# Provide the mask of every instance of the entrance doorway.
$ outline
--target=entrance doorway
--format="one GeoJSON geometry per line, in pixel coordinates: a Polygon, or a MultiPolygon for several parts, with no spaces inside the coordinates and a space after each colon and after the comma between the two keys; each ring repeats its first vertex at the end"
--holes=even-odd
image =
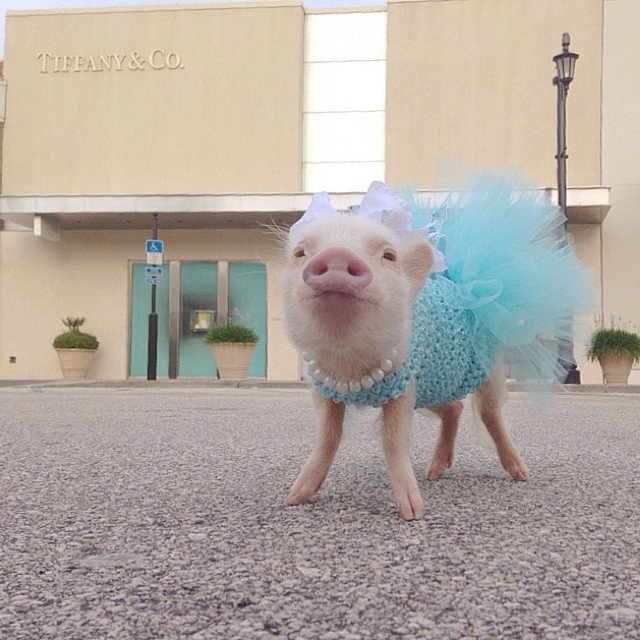
{"type": "MultiPolygon", "coordinates": [[[[266,377],[266,270],[264,264],[251,262],[203,261],[194,262],[172,261],[164,265],[163,283],[156,286],[156,307],[158,315],[158,345],[157,376],[162,377],[215,376],[216,367],[210,347],[201,341],[210,323],[239,322],[251,327],[259,336],[248,370],[248,377],[266,377]]],[[[144,280],[145,263],[131,263],[130,361],[129,376],[146,376],[147,366],[148,316],[150,312],[150,287],[144,280]]]]}

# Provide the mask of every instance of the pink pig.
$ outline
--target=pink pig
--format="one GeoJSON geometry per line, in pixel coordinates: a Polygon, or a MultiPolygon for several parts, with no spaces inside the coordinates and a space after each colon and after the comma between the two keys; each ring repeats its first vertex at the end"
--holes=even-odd
{"type": "MultiPolygon", "coordinates": [[[[424,505],[409,456],[409,434],[416,401],[416,380],[413,372],[390,398],[371,403],[358,399],[399,372],[412,343],[412,306],[414,298],[421,292],[434,261],[434,251],[423,235],[399,227],[407,225],[383,223],[374,216],[343,214],[329,210],[293,226],[288,239],[288,265],[284,280],[285,322],[288,335],[308,361],[310,374],[317,384],[314,393],[319,419],[319,431],[315,447],[291,488],[286,500],[290,506],[308,502],[322,485],[341,440],[346,402],[339,399],[354,394],[354,404],[376,404],[382,408],[382,443],[389,475],[400,516],[407,520],[423,518],[424,505]]],[[[499,374],[486,376],[478,383],[475,397],[481,418],[494,443],[501,463],[513,479],[524,481],[529,475],[504,426],[500,411],[503,391],[499,374]]],[[[453,460],[454,444],[463,402],[457,396],[435,406],[428,406],[441,420],[440,434],[432,460],[425,472],[426,479],[439,479],[453,460]]]]}

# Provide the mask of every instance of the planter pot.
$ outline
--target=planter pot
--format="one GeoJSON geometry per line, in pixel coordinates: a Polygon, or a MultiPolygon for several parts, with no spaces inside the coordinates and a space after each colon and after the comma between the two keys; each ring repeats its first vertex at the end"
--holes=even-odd
{"type": "Polygon", "coordinates": [[[630,356],[600,356],[598,360],[602,369],[605,384],[626,384],[628,380],[634,361],[630,356]]]}
{"type": "Polygon", "coordinates": [[[255,344],[251,343],[213,343],[211,347],[216,364],[219,378],[225,380],[245,380],[249,364],[255,344]]]}
{"type": "Polygon", "coordinates": [[[96,350],[82,349],[56,349],[58,356],[63,376],[66,379],[82,379],[86,378],[88,369],[96,350]]]}

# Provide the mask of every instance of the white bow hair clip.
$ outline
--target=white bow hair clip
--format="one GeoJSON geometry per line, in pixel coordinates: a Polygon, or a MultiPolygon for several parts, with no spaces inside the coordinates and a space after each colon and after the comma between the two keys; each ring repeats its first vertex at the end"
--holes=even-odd
{"type": "MultiPolygon", "coordinates": [[[[405,200],[393,189],[380,181],[372,182],[359,205],[352,205],[348,208],[355,214],[373,219],[396,231],[412,230],[411,225],[412,214],[405,200]]],[[[300,219],[291,226],[289,233],[312,221],[337,213],[330,200],[329,194],[325,191],[314,194],[308,207],[300,219]]],[[[443,254],[430,242],[434,255],[434,262],[429,272],[441,272],[446,270],[446,263],[443,254]]],[[[414,230],[427,236],[426,228],[414,230]]]]}
{"type": "MultiPolygon", "coordinates": [[[[391,188],[379,181],[373,181],[359,205],[353,205],[348,208],[355,213],[380,221],[386,226],[395,230],[410,230],[410,223],[412,215],[405,200],[401,197],[391,188]]],[[[307,209],[299,220],[291,226],[290,232],[302,225],[325,216],[338,213],[331,203],[328,192],[319,192],[314,194],[307,209]]]]}

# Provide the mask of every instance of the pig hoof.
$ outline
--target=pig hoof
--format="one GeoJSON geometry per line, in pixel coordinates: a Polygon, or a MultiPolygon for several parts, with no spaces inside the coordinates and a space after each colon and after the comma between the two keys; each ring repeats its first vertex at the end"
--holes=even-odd
{"type": "Polygon", "coordinates": [[[517,481],[523,481],[523,482],[528,480],[529,476],[527,469],[523,465],[520,467],[515,469],[509,470],[509,473],[512,478],[517,481]]]}
{"type": "Polygon", "coordinates": [[[527,469],[518,452],[512,447],[502,449],[498,449],[498,453],[499,459],[503,467],[512,478],[517,481],[526,481],[529,475],[527,469]]]}
{"type": "Polygon", "coordinates": [[[505,468],[513,480],[520,481],[528,481],[529,475],[527,468],[521,460],[518,459],[513,461],[509,464],[504,466],[505,468]]]}
{"type": "Polygon", "coordinates": [[[310,501],[308,497],[287,495],[289,496],[285,499],[285,503],[289,506],[296,506],[304,504],[310,501]]]}
{"type": "Polygon", "coordinates": [[[301,490],[297,490],[292,488],[285,500],[285,503],[290,506],[294,506],[301,505],[307,503],[311,499],[315,492],[306,492],[301,490]]]}
{"type": "Polygon", "coordinates": [[[430,465],[426,470],[424,476],[426,479],[431,481],[441,479],[447,469],[451,466],[451,460],[447,458],[446,460],[433,460],[430,465]]]}
{"type": "Polygon", "coordinates": [[[399,511],[400,517],[406,521],[419,520],[423,518],[425,514],[424,508],[422,505],[418,507],[411,507],[408,509],[400,509],[399,511]]]}
{"type": "Polygon", "coordinates": [[[418,520],[423,518],[425,513],[424,504],[420,495],[407,496],[405,501],[398,502],[398,510],[401,518],[408,521],[413,520],[418,520]]]}
{"type": "Polygon", "coordinates": [[[439,467],[431,466],[426,470],[424,475],[426,479],[430,481],[434,481],[442,478],[447,467],[439,467]]]}
{"type": "Polygon", "coordinates": [[[437,452],[432,459],[430,466],[426,470],[424,476],[427,480],[435,480],[440,479],[448,468],[452,466],[453,460],[453,456],[450,452],[443,455],[437,455],[437,452]]]}

